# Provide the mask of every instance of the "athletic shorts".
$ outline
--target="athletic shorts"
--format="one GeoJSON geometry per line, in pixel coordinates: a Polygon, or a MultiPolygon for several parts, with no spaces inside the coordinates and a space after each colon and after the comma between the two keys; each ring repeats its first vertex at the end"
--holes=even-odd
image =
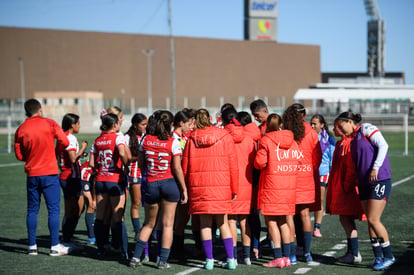
{"type": "Polygon", "coordinates": [[[379,200],[388,200],[392,188],[391,179],[386,179],[388,180],[379,181],[374,183],[366,184],[361,184],[358,186],[359,192],[359,197],[361,201],[368,200],[368,199],[379,200]]]}
{"type": "Polygon", "coordinates": [[[107,182],[97,181],[95,184],[95,191],[96,195],[102,195],[107,193],[108,194],[111,196],[120,196],[124,194],[125,194],[125,187],[116,182],[107,182]]]}
{"type": "Polygon", "coordinates": [[[81,180],[81,182],[82,190],[81,188],[82,194],[85,192],[91,192],[92,184],[88,181],[81,180]]]}
{"type": "Polygon", "coordinates": [[[128,181],[129,185],[141,184],[141,177],[132,177],[128,176],[128,181]]]}
{"type": "Polygon", "coordinates": [[[82,187],[80,179],[76,178],[69,178],[66,180],[60,179],[60,185],[62,189],[64,195],[64,199],[67,200],[74,199],[78,199],[81,193],[82,187]]]}
{"type": "Polygon", "coordinates": [[[180,192],[177,184],[173,177],[172,179],[168,179],[152,182],[147,182],[144,195],[144,199],[145,203],[150,204],[160,203],[162,199],[169,202],[178,202],[180,198],[180,192]]]}
{"type": "Polygon", "coordinates": [[[328,174],[321,176],[320,177],[320,186],[322,187],[326,187],[328,182],[329,176],[329,172],[328,174]]]}

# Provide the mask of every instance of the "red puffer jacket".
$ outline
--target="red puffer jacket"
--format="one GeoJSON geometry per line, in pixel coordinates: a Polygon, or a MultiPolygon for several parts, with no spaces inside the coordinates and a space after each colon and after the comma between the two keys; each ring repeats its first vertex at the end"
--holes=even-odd
{"type": "Polygon", "coordinates": [[[299,161],[302,155],[297,144],[294,140],[293,133],[287,130],[268,132],[261,140],[254,164],[257,169],[261,169],[259,188],[258,207],[263,215],[291,215],[295,214],[296,195],[296,185],[299,161]]]}
{"type": "Polygon", "coordinates": [[[298,171],[296,204],[310,204],[315,203],[311,211],[320,210],[320,192],[319,171],[319,167],[322,160],[322,153],[318,136],[315,130],[314,131],[308,122],[304,122],[305,130],[305,137],[298,143],[300,151],[302,149],[303,156],[298,171]]]}
{"type": "Polygon", "coordinates": [[[328,185],[326,200],[326,213],[337,215],[349,215],[354,216],[362,220],[366,219],[364,217],[363,210],[360,203],[358,192],[358,181],[356,176],[354,163],[351,156],[350,149],[350,143],[353,137],[346,137],[336,143],[328,185]]]}
{"type": "Polygon", "coordinates": [[[244,126],[243,128],[246,134],[252,137],[254,141],[259,141],[261,139],[261,135],[259,127],[255,124],[257,123],[252,122],[244,126]]]}
{"type": "Polygon", "coordinates": [[[256,153],[256,149],[255,142],[252,138],[244,133],[243,126],[237,126],[233,124],[228,124],[223,128],[228,131],[232,137],[235,144],[238,162],[239,176],[239,191],[236,200],[232,202],[232,214],[250,214],[252,193],[253,171],[253,165],[256,153]]]}
{"type": "Polygon", "coordinates": [[[192,132],[184,150],[182,165],[183,170],[190,200],[189,209],[189,214],[223,214],[231,212],[231,204],[232,194],[238,194],[239,171],[235,145],[231,136],[226,130],[211,126],[204,129],[198,129],[192,132]]]}

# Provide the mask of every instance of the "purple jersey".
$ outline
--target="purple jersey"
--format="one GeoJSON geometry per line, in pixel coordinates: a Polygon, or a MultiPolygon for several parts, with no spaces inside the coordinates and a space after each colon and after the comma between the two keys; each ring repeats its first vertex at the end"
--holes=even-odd
{"type": "Polygon", "coordinates": [[[378,171],[378,181],[389,179],[391,179],[391,171],[387,152],[388,146],[380,132],[376,126],[367,123],[363,123],[357,128],[351,143],[351,153],[354,164],[355,162],[356,171],[358,178],[359,184],[369,184],[369,177],[371,170],[375,167],[378,171]]]}

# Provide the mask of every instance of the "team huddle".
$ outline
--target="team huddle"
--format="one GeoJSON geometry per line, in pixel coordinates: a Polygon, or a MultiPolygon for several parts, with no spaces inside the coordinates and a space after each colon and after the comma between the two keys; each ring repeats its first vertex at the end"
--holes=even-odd
{"type": "Polygon", "coordinates": [[[26,162],[28,202],[27,223],[29,242],[28,255],[38,255],[36,239],[37,217],[42,193],[48,207],[48,221],[51,240],[50,256],[61,256],[83,247],[72,241],[79,218],[84,211],[89,244],[96,245],[98,258],[103,259],[110,253],[119,253],[134,268],[149,262],[151,241],[157,240],[157,268],[168,269],[170,254],[185,261],[185,228],[190,219],[195,247],[193,255],[205,258],[205,269],[212,270],[218,265],[213,256],[213,235],[219,230],[227,259],[220,266],[234,271],[239,263],[248,264],[262,256],[260,214],[264,219],[267,228],[266,237],[271,246],[273,260],[262,265],[269,268],[282,268],[297,264],[298,258],[311,265],[319,265],[313,259],[311,249],[312,237],[322,238],[321,227],[324,212],[338,216],[346,235],[348,248],[346,254],[337,260],[343,263],[354,264],[362,262],[355,219],[367,221],[369,234],[374,255],[373,270],[385,270],[395,262],[387,231],[380,219],[391,191],[391,171],[388,159],[388,144],[376,126],[361,122],[361,115],[350,112],[341,113],[335,120],[332,135],[323,116],[318,114],[312,116],[310,123],[305,122],[306,110],[301,104],[296,103],[288,107],[282,115],[270,114],[264,101],[257,99],[250,104],[251,113],[237,110],[231,103],[223,104],[214,124],[212,117],[206,109],[195,110],[186,108],[174,114],[167,110],[156,111],[148,118],[140,112],[132,116],[130,129],[124,134],[120,132],[123,116],[122,110],[114,105],[101,112],[101,133],[90,147],[89,156],[86,161],[88,143],[84,141],[79,144],[75,135],[80,131],[80,117],[70,112],[63,117],[61,127],[52,120],[42,117],[41,105],[35,98],[25,101],[26,120],[15,132],[15,154],[18,159],[26,162]],[[134,229],[135,248],[132,254],[128,250],[128,242],[126,201],[131,200],[130,218],[134,229]],[[60,190],[62,188],[65,208],[62,223],[62,239],[59,241],[60,209],[60,190]],[[139,210],[143,206],[145,210],[144,222],[140,221],[139,210]],[[239,233],[241,237],[241,256],[237,255],[239,233]],[[311,218],[312,211],[316,217],[312,226],[311,218]]]}

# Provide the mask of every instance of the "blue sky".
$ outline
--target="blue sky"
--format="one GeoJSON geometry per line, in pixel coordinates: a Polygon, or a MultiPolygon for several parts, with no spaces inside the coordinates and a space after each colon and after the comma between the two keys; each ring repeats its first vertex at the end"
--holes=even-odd
{"type": "MultiPolygon", "coordinates": [[[[0,26],[25,27],[70,30],[161,35],[169,35],[168,18],[168,0],[0,0],[0,26]]],[[[366,72],[367,26],[368,17],[365,12],[364,0],[279,0],[278,25],[278,42],[285,43],[321,45],[321,68],[323,72],[366,72]]],[[[173,35],[178,36],[220,39],[243,40],[244,0],[171,0],[172,5],[173,35]]],[[[406,84],[414,85],[414,0],[377,0],[381,16],[386,24],[386,41],[385,68],[386,72],[406,72],[406,84]]]]}

